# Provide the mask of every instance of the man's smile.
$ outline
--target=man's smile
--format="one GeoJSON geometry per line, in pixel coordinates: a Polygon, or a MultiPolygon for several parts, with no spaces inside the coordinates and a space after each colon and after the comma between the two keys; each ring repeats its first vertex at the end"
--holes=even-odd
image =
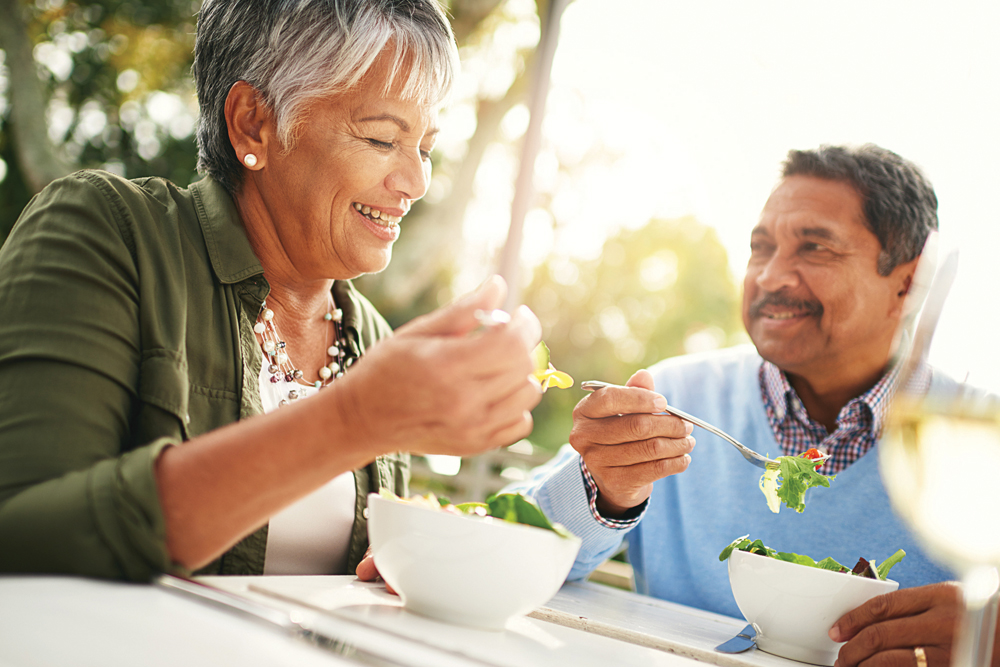
{"type": "Polygon", "coordinates": [[[763,318],[774,320],[790,320],[801,317],[822,316],[823,308],[819,302],[792,298],[779,292],[774,293],[766,293],[752,303],[749,309],[749,315],[751,319],[763,318]]]}

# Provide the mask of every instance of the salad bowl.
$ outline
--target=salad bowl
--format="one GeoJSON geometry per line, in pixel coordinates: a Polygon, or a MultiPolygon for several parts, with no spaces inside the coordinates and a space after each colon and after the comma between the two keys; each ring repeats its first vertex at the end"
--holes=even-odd
{"type": "Polygon", "coordinates": [[[370,494],[368,529],[375,563],[381,576],[400,596],[407,610],[445,622],[482,629],[503,630],[509,618],[528,613],[551,598],[565,581],[580,547],[579,537],[490,517],[464,515],[370,494]]]}
{"type": "Polygon", "coordinates": [[[899,584],[895,581],[874,579],[798,564],[743,551],[733,551],[728,560],[729,577],[736,602],[747,621],[756,629],[756,646],[769,653],[811,664],[833,666],[842,645],[829,639],[828,631],[841,616],[875,596],[896,590],[899,584]]]}

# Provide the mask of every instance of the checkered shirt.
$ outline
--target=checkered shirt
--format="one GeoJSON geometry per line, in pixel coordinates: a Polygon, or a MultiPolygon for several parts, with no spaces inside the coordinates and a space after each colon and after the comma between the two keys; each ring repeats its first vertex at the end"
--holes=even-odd
{"type": "MultiPolygon", "coordinates": [[[[838,414],[836,431],[828,433],[826,427],[812,419],[784,373],[772,363],[763,361],[759,373],[762,400],[771,426],[781,450],[781,455],[789,456],[798,455],[810,448],[816,448],[829,454],[830,458],[820,471],[827,475],[841,472],[868,452],[880,436],[891,401],[899,382],[900,364],[895,364],[869,390],[848,402],[838,414]]],[[[909,388],[924,392],[930,383],[930,368],[925,366],[919,369],[909,384],[909,388]]]]}
{"type": "Polygon", "coordinates": [[[630,509],[623,517],[618,519],[608,518],[601,515],[597,508],[596,503],[598,492],[598,487],[592,475],[581,456],[580,465],[591,514],[596,521],[606,527],[617,529],[624,529],[629,528],[637,524],[643,515],[648,504],[648,499],[638,506],[630,509]]]}
{"type": "MultiPolygon", "coordinates": [[[[781,455],[798,455],[812,447],[829,453],[830,457],[821,471],[828,475],[839,473],[864,455],[879,439],[892,396],[898,388],[900,368],[899,363],[889,369],[871,389],[847,403],[839,412],[835,433],[829,434],[825,427],[811,418],[783,372],[770,362],[763,361],[759,373],[762,399],[770,424],[781,449],[781,455]]],[[[626,529],[636,525],[642,517],[648,505],[648,500],[629,511],[624,517],[617,519],[603,517],[597,509],[596,502],[599,488],[581,456],[580,465],[591,514],[598,523],[609,528],[626,529]]],[[[926,392],[930,385],[932,372],[929,366],[922,365],[907,384],[907,391],[920,394],[926,392]]]]}

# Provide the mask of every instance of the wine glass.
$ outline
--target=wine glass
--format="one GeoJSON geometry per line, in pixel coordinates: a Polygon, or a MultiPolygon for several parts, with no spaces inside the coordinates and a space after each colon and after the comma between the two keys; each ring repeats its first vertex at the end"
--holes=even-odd
{"type": "Polygon", "coordinates": [[[965,261],[967,252],[963,247],[963,271],[958,270],[958,250],[949,251],[936,269],[934,258],[939,241],[932,236],[919,264],[908,306],[914,315],[904,324],[900,382],[879,447],[881,475],[895,510],[907,523],[930,556],[952,570],[962,582],[965,610],[952,651],[953,667],[989,667],[996,623],[1000,557],[1000,407],[1000,338],[989,317],[994,305],[987,294],[1000,285],[995,266],[979,266],[977,261],[965,261]],[[918,321],[915,313],[921,301],[925,301],[918,321]],[[941,381],[942,372],[952,381],[941,381]]]}

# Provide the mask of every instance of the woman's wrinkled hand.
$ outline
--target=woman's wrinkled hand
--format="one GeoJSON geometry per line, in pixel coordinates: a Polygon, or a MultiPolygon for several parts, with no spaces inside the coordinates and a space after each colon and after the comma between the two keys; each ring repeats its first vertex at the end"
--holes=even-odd
{"type": "Polygon", "coordinates": [[[368,444],[377,454],[398,451],[465,456],[507,445],[529,434],[532,428],[531,411],[541,399],[540,384],[530,376],[534,369],[531,352],[540,340],[541,326],[532,312],[523,305],[512,313],[509,323],[483,329],[476,316],[477,311],[489,311],[501,306],[507,290],[501,278],[494,276],[473,293],[399,328],[394,336],[375,344],[334,387],[342,418],[359,444],[368,444]]]}
{"type": "MultiPolygon", "coordinates": [[[[356,569],[356,576],[363,581],[379,581],[380,575],[374,561],[370,545],[363,558],[358,565],[356,569]]],[[[397,594],[395,590],[385,581],[386,591],[392,594],[397,594]]]]}
{"type": "Polygon", "coordinates": [[[914,648],[923,648],[928,667],[949,667],[951,659],[952,641],[963,610],[960,587],[952,582],[948,582],[899,590],[873,598],[840,618],[830,631],[829,636],[833,641],[847,642],[840,650],[835,667],[854,667],[862,664],[874,667],[918,667],[914,648]]]}

